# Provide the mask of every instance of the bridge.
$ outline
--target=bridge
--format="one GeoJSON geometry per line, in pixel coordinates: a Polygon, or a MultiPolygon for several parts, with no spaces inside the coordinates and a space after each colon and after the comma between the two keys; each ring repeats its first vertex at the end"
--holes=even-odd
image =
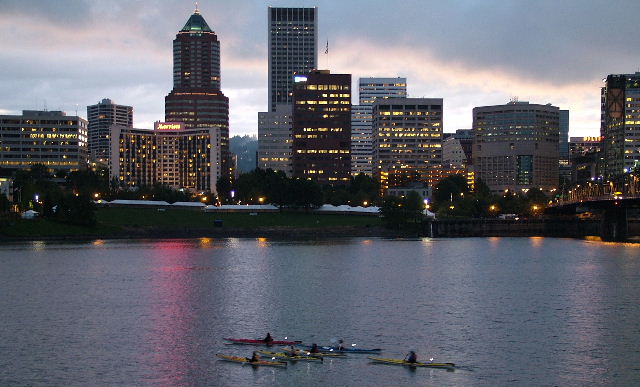
{"type": "Polygon", "coordinates": [[[633,173],[626,173],[616,178],[605,181],[599,178],[586,183],[576,185],[567,191],[562,193],[560,197],[550,204],[544,212],[551,214],[589,212],[597,212],[601,213],[600,235],[603,240],[610,241],[622,241],[627,239],[628,233],[628,217],[629,209],[640,207],[640,176],[633,173]]]}

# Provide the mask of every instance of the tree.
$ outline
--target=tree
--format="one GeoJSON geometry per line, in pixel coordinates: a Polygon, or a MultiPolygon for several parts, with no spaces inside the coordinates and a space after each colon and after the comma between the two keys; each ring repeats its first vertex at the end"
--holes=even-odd
{"type": "Polygon", "coordinates": [[[407,218],[415,222],[419,222],[422,217],[424,204],[422,197],[418,193],[414,191],[410,191],[404,201],[405,205],[404,207],[406,214],[407,218]]]}
{"type": "Polygon", "coordinates": [[[311,180],[298,178],[292,180],[291,188],[293,197],[293,205],[307,209],[318,207],[322,204],[323,197],[321,187],[315,182],[311,180]]]}
{"type": "Polygon", "coordinates": [[[383,218],[383,222],[390,228],[399,229],[402,224],[406,223],[406,217],[403,208],[403,201],[401,198],[394,196],[388,196],[384,198],[383,203],[379,210],[383,218]]]}
{"type": "Polygon", "coordinates": [[[464,195],[469,193],[469,188],[465,177],[459,174],[455,174],[447,177],[441,180],[436,186],[433,195],[436,202],[452,201],[457,198],[461,196],[461,192],[464,195]]]}

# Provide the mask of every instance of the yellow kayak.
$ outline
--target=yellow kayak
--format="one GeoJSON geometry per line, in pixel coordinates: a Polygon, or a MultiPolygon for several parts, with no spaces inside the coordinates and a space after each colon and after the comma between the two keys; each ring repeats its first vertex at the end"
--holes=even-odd
{"type": "Polygon", "coordinates": [[[400,365],[412,367],[423,367],[440,368],[453,369],[456,365],[453,363],[445,363],[423,362],[409,362],[403,359],[382,358],[369,356],[368,359],[373,361],[387,364],[400,365]]]}
{"type": "Polygon", "coordinates": [[[260,350],[258,353],[281,360],[296,361],[322,361],[322,357],[317,357],[306,355],[300,355],[292,356],[287,353],[283,352],[273,352],[264,350],[260,350]]]}
{"type": "Polygon", "coordinates": [[[273,366],[286,367],[288,363],[279,361],[271,361],[261,360],[250,362],[246,357],[226,355],[220,354],[216,354],[217,357],[223,360],[239,363],[255,366],[273,366]]]}

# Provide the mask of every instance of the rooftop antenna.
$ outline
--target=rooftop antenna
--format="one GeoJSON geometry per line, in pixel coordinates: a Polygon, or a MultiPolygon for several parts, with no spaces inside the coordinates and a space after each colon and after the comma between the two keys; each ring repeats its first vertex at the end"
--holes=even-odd
{"type": "Polygon", "coordinates": [[[200,13],[198,9],[198,3],[196,0],[195,5],[195,9],[194,13],[197,14],[199,14],[200,13]]]}
{"type": "Polygon", "coordinates": [[[47,103],[45,98],[43,101],[43,109],[46,113],[47,109],[47,103]]]}
{"type": "Polygon", "coordinates": [[[76,104],[75,115],[78,116],[78,104],[76,104]]]}

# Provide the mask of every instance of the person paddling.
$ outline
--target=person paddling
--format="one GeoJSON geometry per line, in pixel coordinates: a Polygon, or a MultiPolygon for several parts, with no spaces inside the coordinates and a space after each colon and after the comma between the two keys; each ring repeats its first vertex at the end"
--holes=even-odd
{"type": "Polygon", "coordinates": [[[337,350],[341,351],[345,350],[344,343],[342,339],[341,338],[338,342],[337,350]]]}
{"type": "Polygon", "coordinates": [[[253,363],[259,361],[260,357],[260,355],[256,352],[258,351],[254,351],[251,358],[246,358],[248,362],[253,363]]]}
{"type": "Polygon", "coordinates": [[[274,340],[271,335],[269,331],[266,336],[266,337],[262,340],[268,344],[272,343],[274,340]]]}
{"type": "Polygon", "coordinates": [[[405,356],[405,361],[409,363],[416,363],[417,361],[417,356],[415,352],[414,351],[410,351],[406,357],[405,356]]]}
{"type": "Polygon", "coordinates": [[[317,344],[315,343],[313,343],[311,348],[309,352],[313,354],[316,354],[320,352],[317,344]]]}

